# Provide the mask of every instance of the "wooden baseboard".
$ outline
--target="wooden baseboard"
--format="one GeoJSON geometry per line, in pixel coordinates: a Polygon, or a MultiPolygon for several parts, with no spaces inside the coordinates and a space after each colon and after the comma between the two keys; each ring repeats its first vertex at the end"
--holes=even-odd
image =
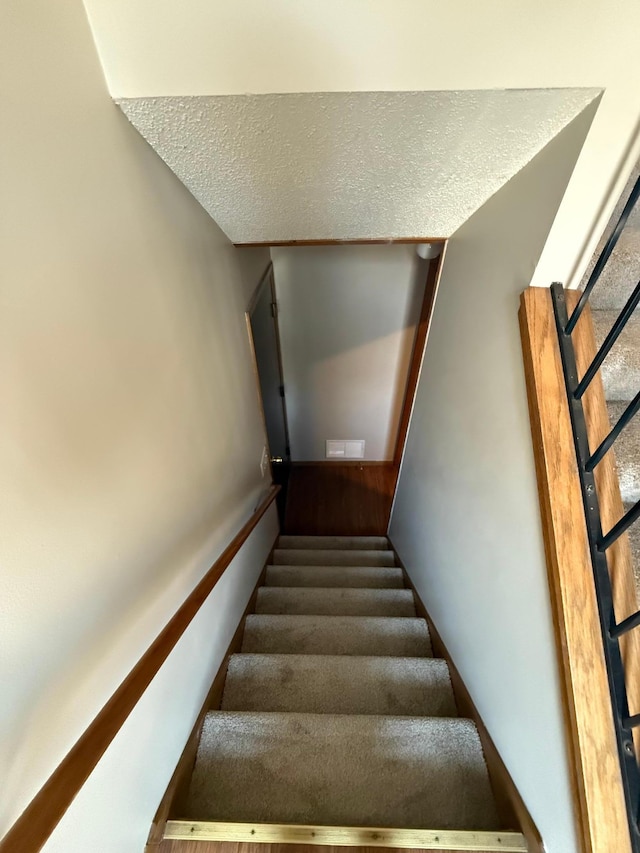
{"type": "Polygon", "coordinates": [[[174,846],[161,851],[186,851],[179,842],[194,843],[194,853],[203,853],[202,842],[224,843],[235,842],[241,845],[259,845],[302,844],[316,850],[320,846],[354,847],[362,850],[368,847],[418,850],[429,850],[452,853],[491,853],[499,851],[503,853],[527,853],[526,843],[521,833],[508,831],[500,832],[406,829],[327,826],[307,826],[286,824],[205,822],[189,821],[171,821],[166,825],[165,840],[174,842],[174,846]]]}
{"type": "Polygon", "coordinates": [[[271,560],[271,551],[258,579],[251,596],[200,711],[168,786],[155,814],[145,848],[145,853],[159,853],[159,849],[165,837],[165,827],[171,816],[182,813],[194,765],[201,732],[205,717],[208,711],[220,708],[230,657],[241,649],[246,617],[254,611],[259,587],[263,585],[266,573],[266,567],[271,560]]]}
{"type": "Polygon", "coordinates": [[[391,460],[353,460],[338,458],[333,459],[308,461],[295,461],[290,463],[292,467],[325,467],[348,466],[368,467],[383,466],[393,466],[395,463],[391,460]]]}
{"type": "Polygon", "coordinates": [[[277,247],[312,247],[358,245],[395,245],[429,243],[445,245],[447,238],[433,238],[425,236],[423,237],[391,238],[384,237],[378,238],[355,238],[346,240],[327,238],[307,239],[284,241],[276,241],[240,242],[234,243],[234,248],[277,247]]]}
{"type": "Polygon", "coordinates": [[[474,720],[479,735],[499,816],[503,824],[521,832],[527,840],[529,853],[544,853],[544,847],[541,836],[478,711],[450,654],[397,552],[390,539],[391,546],[395,550],[397,564],[403,569],[406,581],[414,596],[418,615],[426,620],[429,628],[434,656],[445,660],[449,667],[454,696],[459,715],[474,720]]]}

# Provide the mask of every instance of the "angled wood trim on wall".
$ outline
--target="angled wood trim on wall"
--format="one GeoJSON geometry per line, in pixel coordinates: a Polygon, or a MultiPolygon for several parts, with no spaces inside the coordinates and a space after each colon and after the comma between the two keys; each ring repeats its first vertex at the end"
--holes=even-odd
{"type": "Polygon", "coordinates": [[[565,711],[565,721],[571,765],[574,803],[579,842],[583,853],[630,853],[631,848],[602,642],[576,457],[550,292],[541,288],[530,288],[522,294],[519,314],[527,390],[547,565],[565,711]]]}
{"type": "Polygon", "coordinates": [[[399,422],[393,461],[396,465],[400,465],[403,456],[421,368],[424,356],[440,278],[445,254],[445,246],[440,255],[429,262],[419,320],[417,325],[409,367],[405,392],[399,422]]]}
{"type": "Polygon", "coordinates": [[[273,485],[244,525],[201,580],[127,676],[0,842],[0,853],[37,853],[43,846],[154,677],[225,571],[275,499],[281,487],[273,485]]]}

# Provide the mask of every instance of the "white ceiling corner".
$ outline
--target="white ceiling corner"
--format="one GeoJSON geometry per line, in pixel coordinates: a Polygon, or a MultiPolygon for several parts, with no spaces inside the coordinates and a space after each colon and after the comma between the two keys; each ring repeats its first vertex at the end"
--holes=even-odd
{"type": "Polygon", "coordinates": [[[419,237],[447,237],[530,160],[599,94],[599,89],[563,89],[329,93],[127,98],[116,101],[127,116],[233,242],[269,242],[311,239],[347,239],[419,237]]]}

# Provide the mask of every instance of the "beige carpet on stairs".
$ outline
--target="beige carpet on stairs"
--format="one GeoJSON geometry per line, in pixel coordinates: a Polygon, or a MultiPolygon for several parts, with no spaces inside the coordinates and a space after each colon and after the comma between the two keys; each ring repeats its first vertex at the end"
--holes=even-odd
{"type": "MultiPolygon", "coordinates": [[[[640,205],[636,204],[601,275],[590,296],[597,346],[601,345],[618,315],[640,279],[640,205]]],[[[602,365],[602,376],[611,424],[615,424],[627,405],[640,390],[640,310],[638,308],[602,365]]],[[[640,414],[637,414],[614,444],[614,449],[623,501],[627,509],[640,498],[640,414]]],[[[580,285],[584,288],[595,263],[618,219],[635,182],[640,174],[640,162],[631,176],[580,285]]],[[[637,594],[640,602],[640,531],[637,524],[631,528],[629,537],[633,555],[637,594]]]]}
{"type": "Polygon", "coordinates": [[[427,623],[416,615],[413,593],[404,586],[404,577],[385,538],[317,537],[281,537],[257,598],[256,613],[247,617],[241,652],[230,659],[220,710],[206,715],[190,786],[186,818],[196,820],[464,830],[493,830],[501,828],[475,724],[458,716],[446,662],[433,658],[427,623]]]}
{"type": "Polygon", "coordinates": [[[273,587],[277,586],[286,587],[334,587],[391,588],[401,589],[405,586],[402,570],[396,567],[334,566],[321,567],[317,566],[302,566],[281,565],[268,567],[265,585],[273,587]]]}
{"type": "Polygon", "coordinates": [[[246,619],[242,651],[250,653],[356,655],[384,655],[417,657],[431,655],[431,646],[427,627],[424,620],[416,618],[402,618],[334,616],[251,615],[246,619]]]}

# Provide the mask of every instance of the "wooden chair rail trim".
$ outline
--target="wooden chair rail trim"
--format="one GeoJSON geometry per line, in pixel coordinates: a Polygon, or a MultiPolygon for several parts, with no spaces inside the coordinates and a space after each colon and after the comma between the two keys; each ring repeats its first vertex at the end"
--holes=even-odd
{"type": "Polygon", "coordinates": [[[421,237],[391,238],[379,238],[327,239],[307,239],[287,241],[269,241],[237,242],[233,243],[236,248],[275,247],[313,247],[359,245],[393,245],[430,243],[437,244],[444,244],[448,238],[423,236],[421,237]]]}
{"type": "Polygon", "coordinates": [[[565,714],[578,842],[583,853],[630,853],[630,840],[602,642],[575,449],[550,292],[541,288],[529,288],[521,296],[520,319],[524,364],[545,549],[565,714]]]}
{"type": "Polygon", "coordinates": [[[363,847],[384,847],[447,851],[472,851],[512,853],[526,853],[527,845],[523,835],[517,832],[503,831],[498,832],[327,826],[263,823],[240,823],[172,820],[167,822],[164,838],[170,840],[228,841],[273,844],[287,844],[326,845],[363,847]]]}
{"type": "Polygon", "coordinates": [[[225,549],[121,684],[0,842],[0,853],[37,853],[43,846],[154,677],[225,571],[275,499],[281,487],[273,485],[252,515],[225,549]]]}
{"type": "Polygon", "coordinates": [[[403,457],[412,412],[415,401],[418,383],[425,352],[445,255],[446,246],[444,246],[438,257],[429,261],[420,315],[416,329],[411,357],[408,370],[404,398],[399,420],[393,462],[399,466],[403,457]]]}

